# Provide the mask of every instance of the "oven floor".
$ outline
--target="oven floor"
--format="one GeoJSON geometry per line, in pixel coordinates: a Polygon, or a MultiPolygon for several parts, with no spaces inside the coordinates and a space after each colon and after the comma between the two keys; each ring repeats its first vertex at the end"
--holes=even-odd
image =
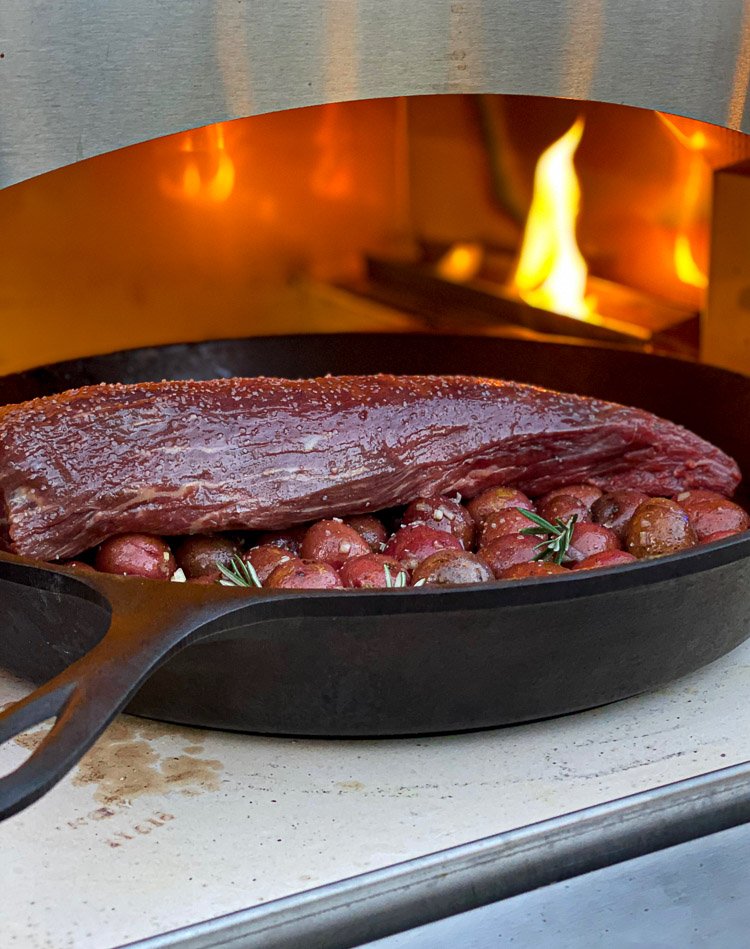
{"type": "MultiPolygon", "coordinates": [[[[378,741],[279,740],[172,726],[121,716],[72,774],[35,805],[0,826],[0,891],[3,895],[3,943],[10,946],[100,949],[139,939],[542,819],[750,759],[750,641],[711,666],[657,692],[596,710],[545,722],[458,736],[378,741]]],[[[0,772],[5,773],[22,760],[40,730],[0,748],[0,772]]],[[[23,684],[0,672],[0,705],[24,694],[23,684]]]]}

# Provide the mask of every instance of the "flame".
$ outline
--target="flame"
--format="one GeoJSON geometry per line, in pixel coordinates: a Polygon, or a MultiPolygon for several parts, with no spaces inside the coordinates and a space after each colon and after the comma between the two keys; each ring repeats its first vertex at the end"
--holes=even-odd
{"type": "Polygon", "coordinates": [[[691,245],[688,236],[684,233],[678,233],[675,239],[674,250],[674,261],[676,274],[681,281],[687,285],[701,289],[705,289],[708,285],[708,278],[706,273],[699,267],[694,258],[691,245]]]}
{"type": "Polygon", "coordinates": [[[522,299],[534,306],[569,316],[585,319],[593,313],[593,301],[586,298],[587,266],[577,245],[575,230],[580,201],[580,188],[573,164],[573,158],[583,133],[584,121],[580,116],[567,132],[543,153],[536,166],[532,204],[527,219],[519,258],[513,280],[513,287],[522,299]]]}
{"type": "Polygon", "coordinates": [[[696,217],[706,187],[709,171],[703,155],[709,146],[709,141],[704,131],[700,130],[693,131],[689,134],[682,130],[665,114],[657,111],[656,115],[678,143],[689,152],[689,162],[681,197],[678,221],[673,250],[673,261],[676,275],[683,284],[704,290],[708,285],[707,273],[696,262],[688,233],[689,224],[696,217]]]}
{"type": "Polygon", "coordinates": [[[166,194],[183,201],[202,204],[219,204],[225,202],[233,193],[235,181],[235,168],[234,163],[226,148],[223,126],[219,123],[213,126],[209,126],[197,133],[187,132],[181,138],[179,151],[186,156],[179,181],[163,177],[161,183],[166,194]]]}
{"type": "Polygon", "coordinates": [[[480,270],[483,262],[484,254],[483,248],[478,243],[460,242],[454,244],[440,259],[436,266],[437,273],[444,279],[456,282],[464,282],[472,280],[480,270]]]}

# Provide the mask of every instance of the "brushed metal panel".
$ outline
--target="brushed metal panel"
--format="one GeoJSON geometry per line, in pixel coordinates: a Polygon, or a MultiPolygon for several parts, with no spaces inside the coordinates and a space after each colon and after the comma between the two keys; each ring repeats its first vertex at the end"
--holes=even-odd
{"type": "Polygon", "coordinates": [[[102,3],[98,0],[72,0],[54,5],[42,0],[4,0],[0,8],[0,186],[6,186],[63,165],[164,134],[247,115],[347,99],[457,92],[486,92],[588,98],[658,109],[750,131],[747,91],[750,68],[750,0],[549,0],[284,0],[133,0],[102,3]]]}

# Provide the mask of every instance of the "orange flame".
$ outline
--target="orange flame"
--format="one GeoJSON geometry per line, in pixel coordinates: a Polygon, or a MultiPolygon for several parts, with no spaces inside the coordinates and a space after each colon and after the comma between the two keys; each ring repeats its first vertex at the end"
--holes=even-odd
{"type": "Polygon", "coordinates": [[[696,262],[688,233],[689,224],[696,215],[705,188],[708,171],[703,155],[709,144],[708,138],[701,129],[687,133],[679,128],[672,120],[659,111],[656,115],[678,143],[690,152],[688,168],[682,191],[677,230],[674,243],[673,258],[676,275],[683,284],[705,290],[708,284],[707,274],[696,262]]]}
{"type": "Polygon", "coordinates": [[[196,133],[188,132],[183,135],[179,150],[186,156],[179,181],[164,177],[161,182],[163,190],[171,197],[187,202],[210,205],[223,203],[230,197],[234,189],[235,179],[235,168],[234,163],[226,148],[223,126],[219,123],[196,133]],[[205,137],[205,143],[200,142],[200,136],[205,137]]]}
{"type": "Polygon", "coordinates": [[[692,249],[687,233],[678,233],[675,239],[673,259],[677,276],[684,284],[704,290],[708,285],[708,276],[699,266],[694,258],[692,249]]]}
{"type": "Polygon", "coordinates": [[[542,154],[536,166],[532,202],[526,223],[521,249],[513,280],[513,287],[520,297],[531,305],[565,315],[585,319],[593,314],[593,301],[586,298],[587,266],[577,244],[575,230],[580,201],[580,187],[572,160],[583,134],[584,122],[580,116],[569,130],[542,154]]]}

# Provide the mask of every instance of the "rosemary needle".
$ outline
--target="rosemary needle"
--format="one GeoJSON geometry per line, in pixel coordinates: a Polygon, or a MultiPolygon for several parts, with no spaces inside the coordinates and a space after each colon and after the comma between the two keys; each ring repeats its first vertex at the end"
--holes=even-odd
{"type": "Polygon", "coordinates": [[[389,566],[387,563],[383,565],[385,580],[385,584],[386,588],[402,588],[406,587],[406,575],[403,570],[399,570],[394,580],[389,566]]]}
{"type": "Polygon", "coordinates": [[[217,565],[224,579],[220,580],[219,582],[226,585],[231,585],[241,587],[254,587],[261,588],[262,584],[253,565],[243,560],[238,556],[234,555],[228,566],[221,564],[217,565]]]}
{"type": "Polygon", "coordinates": [[[574,527],[578,517],[574,513],[566,522],[557,517],[553,523],[547,520],[536,513],[519,507],[515,509],[536,525],[519,531],[523,536],[537,536],[543,538],[535,549],[539,552],[534,556],[534,561],[551,560],[560,566],[571,543],[574,527]]]}

